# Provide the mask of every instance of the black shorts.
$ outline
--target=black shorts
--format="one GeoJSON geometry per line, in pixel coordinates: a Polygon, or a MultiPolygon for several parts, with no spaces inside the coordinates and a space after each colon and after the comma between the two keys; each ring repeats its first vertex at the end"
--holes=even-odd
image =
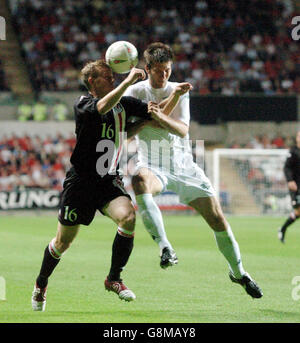
{"type": "Polygon", "coordinates": [[[126,191],[122,179],[119,175],[108,175],[103,177],[87,175],[83,176],[77,174],[73,167],[67,172],[63,185],[63,190],[61,194],[58,218],[59,222],[63,225],[70,226],[81,224],[85,225],[89,225],[93,219],[97,209],[103,214],[102,210],[104,206],[114,199],[120,196],[126,196],[131,200],[130,196],[126,191]]]}
{"type": "Polygon", "coordinates": [[[293,208],[297,208],[300,207],[300,185],[296,185],[298,186],[298,190],[296,192],[290,191],[289,190],[290,194],[293,208]]]}

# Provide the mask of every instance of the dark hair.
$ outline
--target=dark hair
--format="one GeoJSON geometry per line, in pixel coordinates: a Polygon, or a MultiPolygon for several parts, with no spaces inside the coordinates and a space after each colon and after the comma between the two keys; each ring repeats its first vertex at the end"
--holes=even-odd
{"type": "Polygon", "coordinates": [[[81,78],[86,87],[90,90],[90,85],[88,81],[88,79],[89,77],[96,78],[98,77],[101,71],[101,69],[105,68],[109,68],[110,70],[110,66],[102,59],[100,59],[98,60],[89,62],[82,68],[81,73],[81,78]]]}
{"type": "Polygon", "coordinates": [[[153,64],[156,63],[160,63],[169,62],[169,61],[173,62],[174,56],[172,49],[167,45],[160,42],[157,42],[150,44],[144,52],[144,57],[147,67],[150,69],[153,64]]]}

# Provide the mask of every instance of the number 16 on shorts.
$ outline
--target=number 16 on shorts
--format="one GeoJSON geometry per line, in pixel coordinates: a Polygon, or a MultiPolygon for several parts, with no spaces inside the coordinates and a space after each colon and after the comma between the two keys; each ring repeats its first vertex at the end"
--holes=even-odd
{"type": "Polygon", "coordinates": [[[77,217],[76,208],[72,209],[69,208],[69,206],[64,206],[65,209],[64,214],[64,220],[68,220],[68,221],[72,222],[76,221],[77,217]]]}

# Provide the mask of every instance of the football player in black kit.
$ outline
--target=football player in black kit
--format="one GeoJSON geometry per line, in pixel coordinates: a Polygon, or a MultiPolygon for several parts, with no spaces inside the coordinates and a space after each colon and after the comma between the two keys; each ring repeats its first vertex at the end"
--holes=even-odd
{"type": "Polygon", "coordinates": [[[287,228],[293,223],[300,217],[300,131],[298,131],[296,137],[296,145],[291,148],[289,155],[285,163],[284,168],[284,172],[288,185],[289,190],[292,202],[293,211],[279,230],[278,235],[279,240],[283,243],[285,242],[285,236],[287,228]]]}
{"type": "Polygon", "coordinates": [[[129,137],[135,135],[142,126],[157,122],[168,121],[168,116],[176,105],[181,95],[187,92],[192,86],[188,83],[179,84],[172,94],[159,105],[151,102],[147,104],[131,97],[121,97],[126,89],[139,79],[145,79],[145,73],[142,69],[132,68],[125,80],[115,88],[112,70],[103,59],[88,63],[82,70],[81,75],[89,93],[77,99],[74,106],[77,142],[71,157],[72,168],[67,172],[64,182],[58,217],[57,234],[45,249],[41,268],[35,284],[32,296],[32,308],[36,311],[44,311],[46,304],[46,295],[48,279],[60,260],[62,255],[70,246],[79,231],[80,224],[89,225],[93,219],[97,209],[110,218],[117,224],[117,232],[112,247],[111,267],[104,284],[106,290],[116,292],[121,300],[131,301],[135,299],[135,294],[125,286],[120,277],[121,272],[129,259],[133,246],[135,219],[135,211],[130,198],[123,186],[122,180],[118,172],[118,167],[126,131],[129,137]],[[139,117],[137,123],[129,124],[128,118],[132,116],[139,117]]]}

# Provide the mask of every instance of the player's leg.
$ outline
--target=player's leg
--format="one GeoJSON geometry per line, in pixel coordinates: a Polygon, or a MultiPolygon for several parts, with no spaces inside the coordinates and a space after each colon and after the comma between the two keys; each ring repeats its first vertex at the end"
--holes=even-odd
{"type": "Polygon", "coordinates": [[[121,273],[128,261],[133,248],[134,238],[135,221],[136,217],[134,208],[130,199],[126,196],[119,196],[108,203],[102,210],[104,214],[112,219],[118,226],[116,235],[115,236],[112,247],[112,254],[110,271],[105,282],[105,288],[110,291],[113,291],[118,294],[120,298],[130,302],[135,299],[135,294],[124,285],[121,279],[121,273]]]}
{"type": "Polygon", "coordinates": [[[282,226],[282,227],[279,228],[278,232],[278,236],[279,240],[283,243],[285,242],[285,238],[286,232],[288,227],[296,221],[300,216],[300,196],[298,192],[294,192],[290,191],[291,198],[292,200],[293,210],[282,226]]]}
{"type": "Polygon", "coordinates": [[[93,195],[94,185],[89,181],[91,179],[83,178],[76,174],[75,170],[72,168],[67,172],[60,201],[60,206],[58,214],[58,223],[56,236],[47,246],[44,252],[44,255],[40,272],[37,278],[32,301],[33,310],[44,310],[45,294],[47,287],[48,279],[59,262],[63,253],[67,250],[76,236],[79,230],[80,224],[89,225],[93,220],[96,210],[95,204],[93,202],[93,195]],[[37,300],[36,304],[33,300],[37,300]]]}
{"type": "Polygon", "coordinates": [[[258,286],[245,271],[243,267],[239,246],[236,240],[229,224],[224,215],[219,202],[217,198],[213,196],[214,197],[206,197],[198,198],[190,202],[189,205],[202,215],[210,227],[213,229],[218,248],[227,260],[230,270],[230,277],[233,282],[240,283],[245,289],[250,296],[258,298],[262,296],[262,292],[258,286]]]}
{"type": "Polygon", "coordinates": [[[79,225],[69,226],[65,226],[58,222],[57,232],[56,237],[52,239],[45,249],[41,267],[39,274],[37,278],[32,297],[32,306],[34,310],[39,311],[44,311],[46,303],[46,294],[48,282],[48,279],[54,270],[57,265],[60,261],[62,254],[67,250],[79,231],[79,225]]]}
{"type": "Polygon", "coordinates": [[[41,269],[36,281],[38,288],[44,288],[47,286],[49,277],[52,273],[56,266],[59,262],[62,255],[69,247],[76,236],[79,230],[80,225],[70,226],[65,226],[58,222],[56,237],[52,239],[45,249],[41,269]]]}
{"type": "Polygon", "coordinates": [[[241,278],[245,273],[242,264],[240,252],[239,248],[229,224],[225,218],[219,202],[216,197],[204,197],[202,198],[198,198],[192,201],[190,204],[196,211],[200,213],[214,232],[217,244],[219,249],[227,260],[229,264],[231,270],[237,278],[241,278]]]}
{"type": "Polygon", "coordinates": [[[132,185],[134,190],[139,211],[141,215],[145,228],[156,243],[159,245],[161,253],[161,260],[160,264],[162,268],[165,268],[172,265],[177,264],[178,260],[170,242],[167,237],[161,212],[153,198],[153,195],[160,193],[163,188],[162,182],[152,171],[147,168],[140,168],[137,174],[132,177],[132,185]]]}
{"type": "Polygon", "coordinates": [[[295,208],[293,212],[291,212],[289,216],[284,223],[279,229],[278,232],[278,236],[279,240],[283,243],[285,242],[285,238],[286,232],[288,227],[296,221],[300,216],[300,208],[295,208]]]}

